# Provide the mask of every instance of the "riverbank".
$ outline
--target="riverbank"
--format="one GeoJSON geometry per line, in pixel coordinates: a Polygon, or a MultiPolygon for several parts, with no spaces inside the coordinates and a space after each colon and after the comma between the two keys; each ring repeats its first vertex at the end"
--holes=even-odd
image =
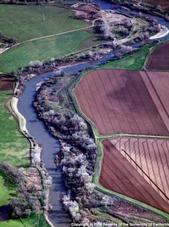
{"type": "MultiPolygon", "coordinates": [[[[26,120],[23,115],[19,112],[18,107],[18,101],[19,101],[17,97],[13,96],[10,101],[9,106],[10,104],[10,110],[11,112],[15,117],[18,121],[19,127],[20,132],[27,138],[30,144],[30,148],[31,166],[35,167],[39,173],[41,178],[43,190],[43,192],[45,196],[44,200],[45,206],[45,210],[44,214],[45,218],[50,226],[54,226],[49,220],[47,211],[49,208],[49,189],[51,185],[51,180],[47,173],[45,167],[41,164],[43,163],[41,159],[41,151],[42,149],[36,141],[30,136],[26,126],[26,120]]],[[[17,83],[15,90],[14,91],[14,95],[17,89],[18,85],[17,83]]]]}

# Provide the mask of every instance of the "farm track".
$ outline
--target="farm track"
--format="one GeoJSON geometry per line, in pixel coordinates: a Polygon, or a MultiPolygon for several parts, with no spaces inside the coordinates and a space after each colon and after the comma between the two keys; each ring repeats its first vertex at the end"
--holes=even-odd
{"type": "Polygon", "coordinates": [[[83,28],[75,29],[63,32],[53,34],[39,37],[30,39],[28,40],[26,40],[20,43],[20,44],[24,44],[30,42],[44,39],[51,38],[57,36],[65,35],[71,33],[79,31],[83,31],[89,29],[93,27],[93,25],[91,25],[83,28]]]}

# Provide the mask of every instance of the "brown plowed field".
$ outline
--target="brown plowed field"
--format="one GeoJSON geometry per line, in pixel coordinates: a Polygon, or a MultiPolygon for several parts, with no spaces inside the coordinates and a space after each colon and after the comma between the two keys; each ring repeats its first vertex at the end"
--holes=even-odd
{"type": "Polygon", "coordinates": [[[137,72],[121,70],[99,70],[90,73],[81,79],[80,83],[75,87],[75,93],[81,109],[95,124],[101,134],[105,135],[115,133],[124,133],[169,136],[169,121],[157,94],[152,85],[149,81],[148,74],[144,72],[137,72]],[[153,90],[150,93],[149,90],[153,90]]]}
{"type": "Polygon", "coordinates": [[[0,76],[0,91],[9,90],[14,88],[14,86],[15,78],[13,77],[4,76],[0,76]]]}
{"type": "Polygon", "coordinates": [[[149,3],[156,6],[162,6],[160,7],[166,11],[169,11],[169,1],[167,0],[146,0],[145,2],[149,3]]]}
{"type": "Polygon", "coordinates": [[[144,2],[155,6],[159,6],[160,5],[162,9],[167,10],[168,12],[169,8],[169,1],[167,0],[145,0],[141,1],[144,3],[144,2]]]}
{"type": "Polygon", "coordinates": [[[165,108],[166,114],[169,118],[169,72],[162,72],[164,73],[158,72],[149,72],[148,75],[149,80],[151,81],[152,85],[153,86],[156,93],[158,94],[160,101],[165,108]]]}
{"type": "Polygon", "coordinates": [[[169,202],[169,146],[169,140],[155,139],[132,138],[117,138],[119,139],[114,140],[116,139],[111,140],[111,142],[115,147],[137,170],[149,183],[163,198],[169,202]]]}
{"type": "MultiPolygon", "coordinates": [[[[169,205],[168,200],[163,198],[152,186],[145,178],[137,169],[108,139],[103,142],[104,148],[104,155],[102,169],[100,179],[100,183],[105,187],[111,190],[127,196],[135,199],[165,211],[169,213],[169,205]]],[[[164,163],[166,161],[163,159],[164,163]]]]}
{"type": "Polygon", "coordinates": [[[167,44],[165,44],[161,45],[155,49],[151,55],[150,56],[147,63],[146,67],[148,70],[159,71],[166,71],[168,70],[169,72],[169,43],[167,44]]]}
{"type": "Polygon", "coordinates": [[[163,10],[168,11],[169,11],[169,1],[167,0],[140,0],[142,1],[138,0],[133,0],[131,1],[135,3],[136,2],[140,4],[145,5],[149,4],[156,7],[160,5],[163,10]]]}

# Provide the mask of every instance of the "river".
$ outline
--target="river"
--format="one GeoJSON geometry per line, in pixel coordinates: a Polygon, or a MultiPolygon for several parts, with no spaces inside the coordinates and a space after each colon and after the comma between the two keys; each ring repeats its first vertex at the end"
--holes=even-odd
{"type": "MultiPolygon", "coordinates": [[[[58,227],[62,227],[70,226],[71,221],[68,214],[64,210],[60,199],[63,193],[66,193],[66,189],[65,189],[61,171],[60,169],[56,169],[54,162],[54,158],[56,154],[59,150],[59,144],[58,140],[50,135],[45,127],[43,122],[39,120],[35,111],[32,104],[34,97],[36,93],[36,85],[41,82],[55,75],[52,73],[47,73],[38,76],[26,82],[24,93],[20,96],[18,104],[18,109],[25,118],[28,125],[26,125],[30,135],[35,138],[38,143],[42,145],[43,150],[42,155],[42,159],[50,176],[52,177],[53,184],[50,190],[49,202],[53,207],[54,211],[48,213],[49,218],[52,223],[58,227]]],[[[129,14],[129,10],[106,2],[107,1],[98,0],[98,1],[103,9],[113,9],[125,13],[129,14]]],[[[93,67],[92,63],[86,63],[72,66],[70,66],[64,69],[65,72],[74,73],[89,67],[93,67]]],[[[169,23],[159,17],[155,17],[160,23],[166,25],[169,29],[169,23]]],[[[105,58],[101,61],[94,64],[102,63],[108,60],[113,57],[113,53],[105,58]]],[[[161,40],[169,39],[169,35],[161,40]]],[[[132,11],[132,13],[136,14],[136,11],[132,11]]]]}

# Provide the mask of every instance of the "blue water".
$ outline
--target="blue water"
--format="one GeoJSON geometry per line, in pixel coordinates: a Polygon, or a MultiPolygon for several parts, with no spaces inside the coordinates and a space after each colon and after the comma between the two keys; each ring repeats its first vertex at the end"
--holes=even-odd
{"type": "MultiPolygon", "coordinates": [[[[59,167],[56,171],[56,166],[54,162],[54,158],[56,154],[60,148],[59,142],[57,139],[50,135],[43,122],[39,120],[32,104],[33,99],[34,100],[36,92],[36,85],[41,82],[47,80],[55,75],[54,73],[47,73],[38,76],[26,82],[25,87],[23,94],[19,97],[18,108],[20,113],[25,117],[26,121],[26,126],[30,135],[40,144],[42,145],[43,150],[42,155],[42,159],[49,174],[52,178],[52,186],[50,192],[49,201],[52,206],[55,210],[53,212],[49,212],[49,218],[52,222],[54,224],[58,227],[64,227],[69,226],[71,221],[68,214],[64,211],[61,201],[61,197],[66,193],[66,189],[64,186],[61,170],[59,167]]],[[[75,73],[91,66],[91,64],[86,63],[82,63],[82,64],[71,66],[64,69],[65,73],[75,73]]]]}

